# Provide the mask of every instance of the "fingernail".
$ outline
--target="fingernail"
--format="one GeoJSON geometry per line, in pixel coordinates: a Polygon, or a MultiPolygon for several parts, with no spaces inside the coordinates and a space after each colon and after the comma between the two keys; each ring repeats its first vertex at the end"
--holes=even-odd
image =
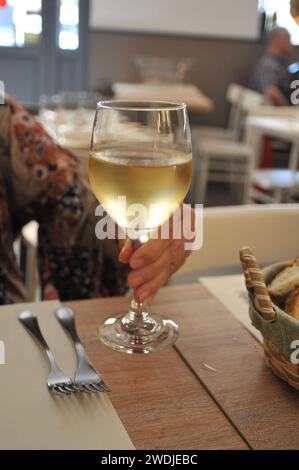
{"type": "Polygon", "coordinates": [[[128,261],[127,259],[123,259],[123,257],[126,258],[126,253],[129,249],[130,245],[130,241],[128,240],[126,240],[124,245],[121,250],[119,254],[119,261],[127,263],[128,261]]]}
{"type": "Polygon", "coordinates": [[[130,240],[128,239],[127,238],[120,252],[120,254],[121,254],[129,248],[130,244],[130,240]]]}

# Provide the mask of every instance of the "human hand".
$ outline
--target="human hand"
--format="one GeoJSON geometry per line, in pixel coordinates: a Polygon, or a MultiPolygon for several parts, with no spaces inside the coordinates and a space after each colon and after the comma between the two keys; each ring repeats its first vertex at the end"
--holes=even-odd
{"type": "MultiPolygon", "coordinates": [[[[152,239],[140,246],[134,252],[131,240],[127,239],[119,255],[119,260],[123,263],[129,263],[132,269],[128,277],[128,284],[130,288],[134,289],[134,295],[137,301],[147,301],[149,304],[153,302],[158,290],[165,284],[169,277],[181,267],[191,252],[185,249],[185,244],[186,240],[183,236],[181,239],[152,239]]],[[[173,232],[170,229],[170,234],[173,232]]]]}

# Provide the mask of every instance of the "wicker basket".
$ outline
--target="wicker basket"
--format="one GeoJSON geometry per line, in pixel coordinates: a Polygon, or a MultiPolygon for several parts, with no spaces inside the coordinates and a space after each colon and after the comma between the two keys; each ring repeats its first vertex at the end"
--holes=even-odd
{"type": "Polygon", "coordinates": [[[246,286],[248,290],[250,307],[249,312],[253,324],[262,334],[264,339],[263,343],[266,363],[275,373],[279,377],[287,382],[296,389],[299,390],[299,366],[291,362],[291,356],[299,347],[299,321],[289,315],[276,305],[272,304],[266,287],[276,275],[280,271],[286,267],[287,262],[274,264],[261,271],[251,250],[247,248],[240,250],[240,256],[246,280],[246,286]],[[294,348],[294,341],[298,341],[298,346],[294,348]],[[251,265],[248,265],[248,252],[251,265]],[[261,306],[261,297],[264,303],[261,306]],[[261,288],[263,291],[261,295],[261,288]]]}

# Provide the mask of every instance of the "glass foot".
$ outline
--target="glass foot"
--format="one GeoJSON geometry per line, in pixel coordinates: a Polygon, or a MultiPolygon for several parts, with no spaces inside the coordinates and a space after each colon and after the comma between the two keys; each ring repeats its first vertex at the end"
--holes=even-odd
{"type": "Polygon", "coordinates": [[[161,350],[175,343],[178,337],[178,325],[173,321],[152,313],[138,316],[130,312],[117,315],[107,319],[104,324],[99,327],[98,332],[100,338],[103,343],[112,349],[130,354],[145,354],[161,350]]]}

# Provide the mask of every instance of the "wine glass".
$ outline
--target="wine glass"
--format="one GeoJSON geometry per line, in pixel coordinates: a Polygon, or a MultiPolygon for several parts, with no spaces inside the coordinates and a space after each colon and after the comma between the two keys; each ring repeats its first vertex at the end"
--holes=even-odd
{"type": "MultiPolygon", "coordinates": [[[[151,238],[159,226],[168,220],[173,211],[180,205],[188,191],[192,176],[192,158],[190,128],[185,104],[168,102],[138,101],[103,101],[98,103],[93,129],[89,163],[89,178],[94,194],[110,216],[122,229],[126,230],[134,249],[151,238]],[[139,208],[143,209],[138,212],[139,218],[136,224],[136,212],[139,208]]],[[[109,348],[128,353],[147,353],[160,350],[175,342],[178,336],[178,327],[175,322],[150,312],[145,302],[138,302],[133,296],[129,311],[109,317],[99,329],[99,337],[109,348]]]]}

